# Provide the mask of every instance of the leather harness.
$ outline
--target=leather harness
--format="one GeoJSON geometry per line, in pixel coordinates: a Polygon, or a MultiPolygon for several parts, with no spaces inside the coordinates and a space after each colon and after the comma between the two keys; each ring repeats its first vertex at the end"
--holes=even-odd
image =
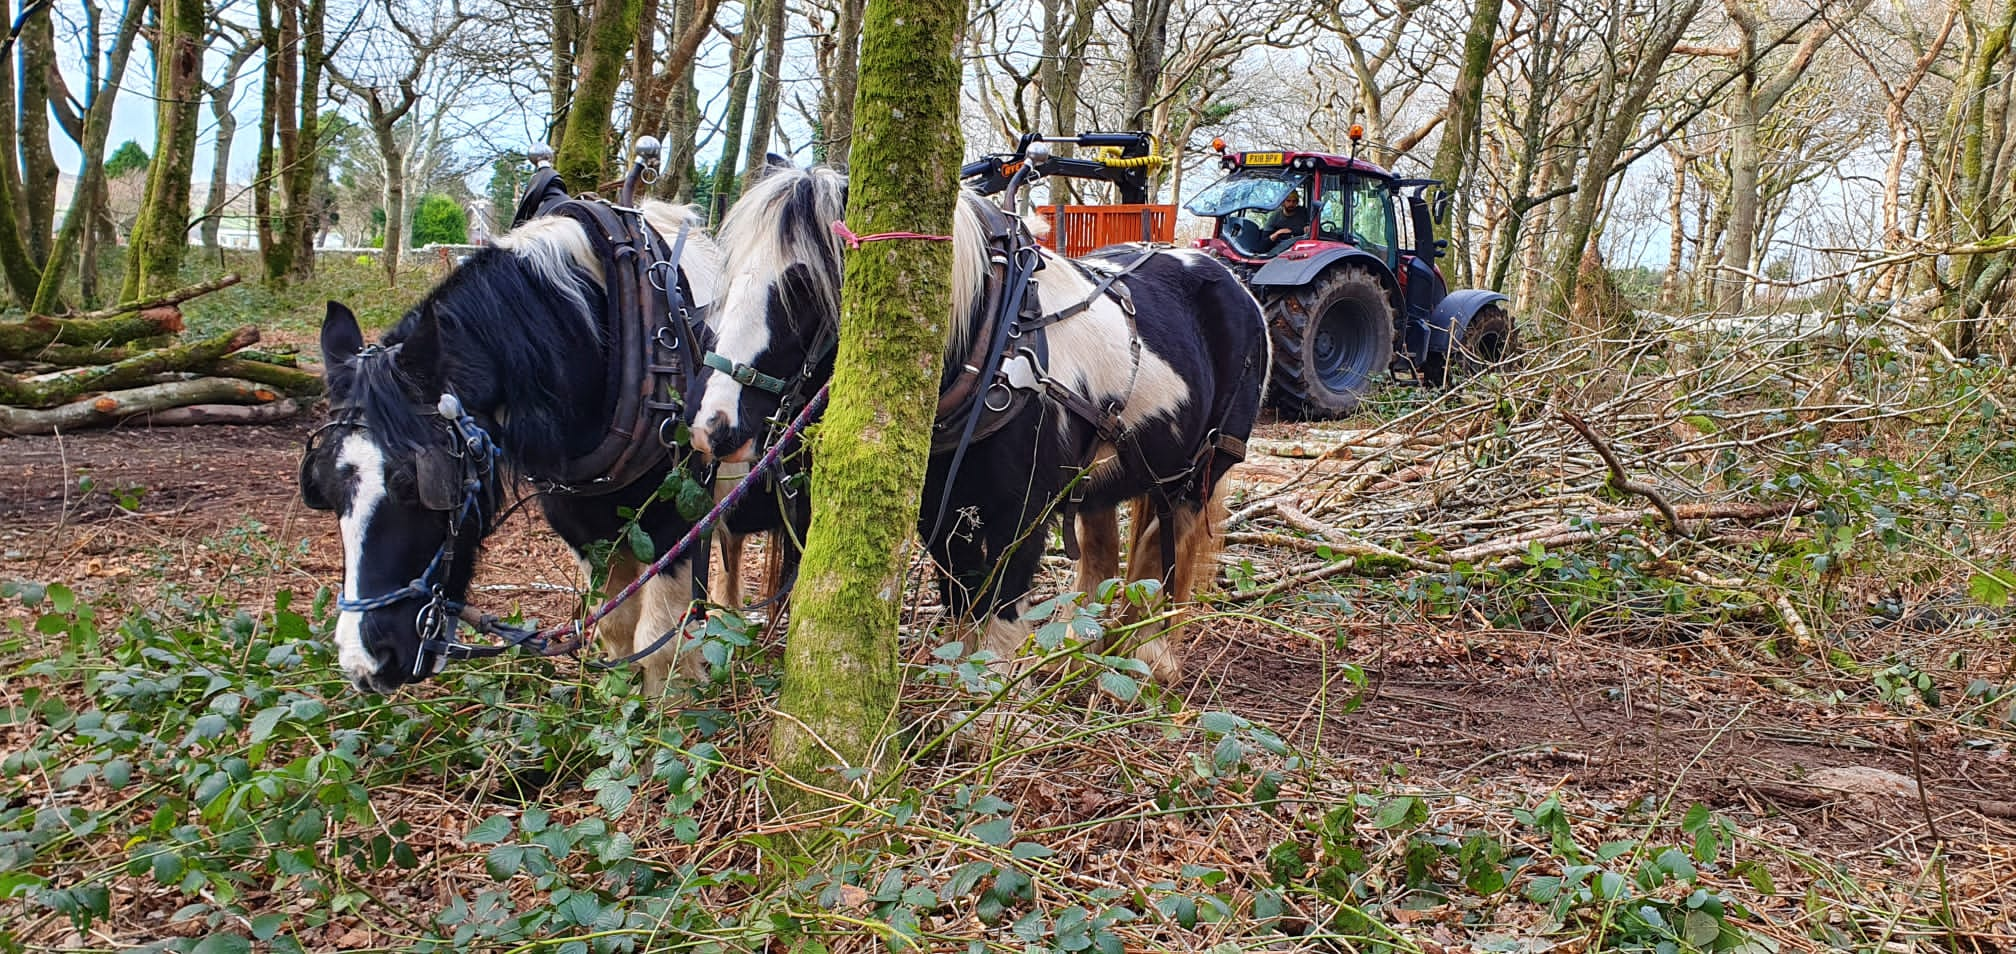
{"type": "Polygon", "coordinates": [[[1208,492],[1214,466],[1235,464],[1246,456],[1246,443],[1215,428],[1198,444],[1182,471],[1166,475],[1156,473],[1142,444],[1142,428],[1127,426],[1121,417],[1139,373],[1142,349],[1132,296],[1124,280],[1165,246],[1143,245],[1137,254],[1101,277],[1087,297],[1054,312],[1043,312],[1035,288],[1035,272],[1043,266],[1020,220],[990,204],[983,206],[990,262],[983,323],[965,360],[941,389],[931,453],[954,453],[932,533],[942,521],[965,447],[1002,429],[1032,399],[1045,400],[1087,424],[1099,440],[1089,445],[1082,457],[1064,465],[1076,475],[1061,506],[1063,543],[1068,559],[1079,559],[1074,519],[1086,493],[1084,476],[1096,465],[1100,443],[1114,447],[1119,465],[1135,479],[1145,482],[1163,531],[1160,535],[1165,586],[1174,574],[1177,542],[1170,521],[1179,502],[1202,500],[1208,492]],[[1086,312],[1103,297],[1116,301],[1127,322],[1130,367],[1128,385],[1121,395],[1101,405],[1049,374],[1045,328],[1086,312]]]}
{"type": "MultiPolygon", "coordinates": [[[[682,444],[683,396],[694,361],[685,356],[706,354],[704,310],[691,306],[690,285],[678,265],[687,237],[683,228],[669,247],[638,209],[618,206],[589,194],[574,199],[548,189],[542,202],[521,204],[515,225],[530,217],[559,216],[578,222],[604,266],[605,313],[602,317],[606,350],[613,369],[609,422],[601,441],[588,453],[568,461],[557,473],[537,475],[535,479],[565,493],[590,496],[614,492],[630,485],[661,464],[682,444]]],[[[528,200],[541,193],[528,190],[528,200]]]]}

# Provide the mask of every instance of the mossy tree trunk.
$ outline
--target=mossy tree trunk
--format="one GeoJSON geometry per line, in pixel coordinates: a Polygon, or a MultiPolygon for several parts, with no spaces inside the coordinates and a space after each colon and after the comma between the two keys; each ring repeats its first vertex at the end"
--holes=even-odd
{"type": "Polygon", "coordinates": [[[179,272],[187,246],[191,179],[198,122],[203,103],[202,72],[204,32],[207,15],[205,0],[159,0],[158,28],[153,42],[156,66],[156,144],[148,169],[146,190],[131,239],[121,300],[133,300],[145,293],[172,289],[179,284],[179,272]]]}
{"type": "MultiPolygon", "coordinates": [[[[734,67],[728,94],[727,113],[724,121],[722,150],[714,170],[711,194],[711,221],[719,223],[734,200],[737,166],[744,129],[747,105],[753,80],[755,56],[762,37],[761,20],[763,0],[749,0],[744,5],[741,28],[732,45],[731,60],[734,67]]],[[[783,0],[767,0],[771,3],[779,3],[783,0]]]]}
{"type": "MultiPolygon", "coordinates": [[[[1482,91],[1490,66],[1503,0],[1477,0],[1465,39],[1463,63],[1452,90],[1448,117],[1445,122],[1443,136],[1431,169],[1430,178],[1442,181],[1443,188],[1461,196],[1465,195],[1464,177],[1475,157],[1480,140],[1482,91]]],[[[1466,248],[1454,261],[1463,285],[1473,284],[1471,256],[1466,248]]],[[[1436,238],[1451,239],[1458,223],[1454,215],[1435,223],[1436,238]]]]}
{"type": "Polygon", "coordinates": [[[56,42],[50,7],[43,6],[23,24],[17,45],[20,64],[18,130],[22,190],[17,196],[21,208],[23,233],[37,267],[44,267],[47,263],[54,226],[54,214],[58,168],[52,152],[50,115],[51,77],[56,66],[56,42]]]}
{"type": "Polygon", "coordinates": [[[324,28],[328,0],[308,0],[301,4],[299,49],[301,83],[296,104],[296,160],[287,167],[284,181],[287,212],[282,227],[281,240],[292,248],[288,278],[298,281],[313,277],[315,270],[315,245],[324,217],[314,193],[322,171],[320,120],[327,56],[324,28]]]}
{"type": "Polygon", "coordinates": [[[313,196],[321,169],[319,120],[328,52],[323,32],[328,0],[260,0],[258,11],[260,35],[256,42],[264,48],[260,143],[254,193],[256,227],[268,281],[302,280],[314,275],[314,245],[323,220],[313,196]]]}
{"type": "Polygon", "coordinates": [[[573,191],[595,190],[603,180],[610,163],[609,132],[616,94],[624,76],[626,59],[633,46],[642,5],[640,0],[596,0],[586,29],[587,37],[578,59],[578,75],[556,153],[555,168],[573,191]]]}
{"type": "MultiPolygon", "coordinates": [[[[774,723],[770,752],[777,767],[811,786],[837,792],[864,783],[849,771],[886,766],[886,741],[894,731],[899,687],[897,622],[928,456],[950,300],[951,246],[943,242],[896,240],[869,244],[847,256],[843,316],[830,405],[815,437],[812,520],[795,596],[778,708],[788,717],[774,723]]],[[[847,220],[861,234],[899,231],[949,235],[963,145],[958,121],[959,69],[953,55],[954,31],[965,22],[965,0],[872,0],[866,9],[847,220]]]]}
{"type": "Polygon", "coordinates": [[[765,5],[763,49],[756,96],[755,112],[749,126],[743,163],[745,178],[761,169],[777,124],[782,82],[781,72],[788,10],[783,0],[772,0],[765,5]]]}

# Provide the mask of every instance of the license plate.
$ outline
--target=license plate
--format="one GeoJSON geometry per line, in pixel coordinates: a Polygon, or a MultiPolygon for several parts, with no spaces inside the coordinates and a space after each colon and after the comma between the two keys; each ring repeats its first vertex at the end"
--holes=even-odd
{"type": "Polygon", "coordinates": [[[1284,154],[1280,152],[1250,152],[1243,155],[1243,163],[1250,166],[1259,165],[1282,165],[1284,161],[1284,154]]]}

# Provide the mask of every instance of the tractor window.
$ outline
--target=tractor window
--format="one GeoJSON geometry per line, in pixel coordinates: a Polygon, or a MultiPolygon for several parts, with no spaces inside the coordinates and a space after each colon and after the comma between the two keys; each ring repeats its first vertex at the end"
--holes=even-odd
{"type": "Polygon", "coordinates": [[[1344,193],[1328,186],[1326,181],[1326,189],[1319,205],[1318,226],[1318,238],[1331,241],[1345,241],[1347,237],[1346,228],[1346,199],[1344,193]]]}
{"type": "Polygon", "coordinates": [[[1209,186],[1189,202],[1186,207],[1191,213],[1203,217],[1219,217],[1247,210],[1270,211],[1279,205],[1288,193],[1302,186],[1306,177],[1283,170],[1256,172],[1242,169],[1209,186]]]}
{"type": "Polygon", "coordinates": [[[1380,180],[1351,175],[1349,179],[1350,199],[1350,228],[1355,244],[1386,259],[1390,263],[1395,260],[1395,232],[1389,191],[1380,180]]]}

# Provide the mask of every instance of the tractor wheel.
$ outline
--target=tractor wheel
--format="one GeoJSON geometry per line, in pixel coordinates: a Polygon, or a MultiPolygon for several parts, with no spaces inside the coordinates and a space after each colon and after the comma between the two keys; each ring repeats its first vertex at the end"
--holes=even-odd
{"type": "Polygon", "coordinates": [[[1456,342],[1449,353],[1429,355],[1422,370],[1425,382],[1432,386],[1453,385],[1467,378],[1494,368],[1507,367],[1518,351],[1517,329],[1514,321],[1501,304],[1495,303],[1480,309],[1467,325],[1462,338],[1456,342]]]}
{"type": "Polygon", "coordinates": [[[1269,307],[1269,324],[1274,340],[1273,389],[1277,406],[1286,414],[1305,419],[1339,418],[1353,412],[1386,373],[1393,354],[1394,317],[1391,302],[1381,281],[1368,269],[1346,265],[1325,272],[1309,285],[1274,300],[1269,307]]]}

